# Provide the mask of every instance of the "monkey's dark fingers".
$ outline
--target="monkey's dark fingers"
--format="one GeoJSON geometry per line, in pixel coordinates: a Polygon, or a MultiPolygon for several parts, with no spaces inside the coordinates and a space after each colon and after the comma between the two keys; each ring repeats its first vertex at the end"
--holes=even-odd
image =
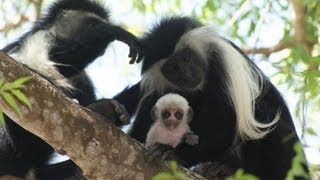
{"type": "Polygon", "coordinates": [[[130,56],[131,58],[131,59],[129,63],[132,64],[135,62],[137,63],[141,62],[142,58],[143,58],[143,54],[142,49],[137,41],[135,41],[133,42],[128,44],[130,48],[129,58],[130,56]]]}
{"type": "Polygon", "coordinates": [[[116,100],[111,100],[111,103],[114,107],[116,113],[120,121],[125,125],[130,124],[130,117],[124,106],[121,104],[116,100]]]}
{"type": "Polygon", "coordinates": [[[174,157],[174,152],[172,147],[168,145],[158,144],[156,144],[151,146],[145,151],[144,156],[146,160],[146,161],[150,162],[155,161],[164,160],[164,161],[174,157]]]}
{"type": "Polygon", "coordinates": [[[185,140],[186,143],[192,146],[196,145],[197,143],[198,145],[199,137],[197,135],[191,134],[187,136],[185,140]]]}
{"type": "Polygon", "coordinates": [[[120,41],[128,45],[130,49],[129,56],[132,59],[128,62],[131,64],[133,64],[136,60],[136,62],[140,62],[142,58],[142,48],[138,40],[134,35],[118,26],[112,26],[112,24],[109,28],[111,29],[114,34],[115,39],[120,41]],[[137,58],[138,55],[138,60],[137,58]]]}
{"type": "Polygon", "coordinates": [[[87,108],[99,115],[109,120],[117,125],[122,125],[130,123],[130,119],[129,115],[125,109],[123,105],[122,105],[118,102],[114,100],[106,99],[101,99],[87,106],[87,108]]]}
{"type": "Polygon", "coordinates": [[[204,162],[199,164],[194,167],[193,171],[200,174],[205,177],[209,179],[216,179],[214,178],[222,179],[226,178],[228,176],[232,175],[233,173],[230,168],[229,168],[225,165],[219,162],[204,162]]]}
{"type": "Polygon", "coordinates": [[[143,57],[143,53],[141,51],[139,54],[138,52],[138,57],[136,61],[136,63],[140,63],[142,61],[143,57]]]}
{"type": "Polygon", "coordinates": [[[131,64],[132,64],[136,61],[137,55],[138,54],[134,49],[130,48],[130,52],[128,56],[132,58],[131,59],[129,62],[131,64]]]}
{"type": "Polygon", "coordinates": [[[145,150],[144,155],[145,159],[149,162],[154,161],[152,160],[156,159],[156,156],[158,156],[158,153],[154,153],[158,150],[159,146],[159,144],[156,144],[152,145],[145,150]]]}

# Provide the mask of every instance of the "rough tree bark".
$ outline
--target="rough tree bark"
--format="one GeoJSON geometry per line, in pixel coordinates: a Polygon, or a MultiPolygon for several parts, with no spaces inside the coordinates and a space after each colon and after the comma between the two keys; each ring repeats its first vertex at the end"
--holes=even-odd
{"type": "MultiPolygon", "coordinates": [[[[81,168],[88,179],[149,179],[157,173],[168,170],[167,164],[155,165],[146,163],[143,156],[143,146],[129,137],[110,122],[103,119],[87,109],[82,107],[71,99],[67,97],[45,79],[31,71],[6,55],[0,52],[0,78],[2,78],[7,82],[11,82],[21,77],[28,76],[33,76],[32,80],[26,85],[25,93],[31,102],[32,106],[31,110],[27,107],[21,104],[19,106],[21,111],[20,115],[10,108],[4,100],[0,97],[0,108],[12,119],[21,126],[41,138],[53,147],[60,152],[64,152],[81,168]]],[[[193,174],[184,169],[181,169],[192,179],[203,179],[202,177],[193,174]]]]}

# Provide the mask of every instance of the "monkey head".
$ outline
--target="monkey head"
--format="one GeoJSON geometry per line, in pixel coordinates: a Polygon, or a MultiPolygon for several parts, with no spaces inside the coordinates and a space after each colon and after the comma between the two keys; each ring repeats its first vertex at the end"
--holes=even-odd
{"type": "Polygon", "coordinates": [[[190,121],[192,120],[193,113],[192,109],[185,98],[177,94],[171,93],[169,93],[159,98],[155,105],[153,107],[151,112],[151,116],[154,121],[160,121],[165,127],[172,128],[172,129],[176,128],[181,124],[186,124],[190,121]]]}
{"type": "Polygon", "coordinates": [[[134,35],[120,27],[111,23],[109,19],[109,11],[97,2],[96,1],[78,0],[59,0],[49,9],[47,14],[37,22],[32,31],[44,30],[48,32],[47,38],[49,38],[51,43],[50,48],[50,59],[57,62],[61,62],[63,59],[64,66],[59,66],[59,70],[66,76],[70,76],[84,68],[81,63],[72,67],[67,66],[70,64],[75,64],[70,56],[77,54],[83,55],[77,58],[82,59],[88,59],[92,61],[104,53],[106,48],[109,43],[115,40],[118,40],[127,44],[130,48],[130,52],[129,57],[138,62],[142,57],[141,48],[137,39],[134,35]]]}
{"type": "Polygon", "coordinates": [[[171,17],[172,18],[163,19],[160,24],[156,25],[150,32],[145,34],[141,39],[141,44],[145,54],[142,64],[142,83],[144,88],[155,87],[157,91],[163,92],[169,88],[174,90],[193,91],[201,89],[205,83],[208,68],[207,55],[205,51],[207,50],[207,44],[197,40],[198,36],[195,36],[194,30],[202,26],[200,23],[193,21],[187,18],[183,18],[171,17]]]}

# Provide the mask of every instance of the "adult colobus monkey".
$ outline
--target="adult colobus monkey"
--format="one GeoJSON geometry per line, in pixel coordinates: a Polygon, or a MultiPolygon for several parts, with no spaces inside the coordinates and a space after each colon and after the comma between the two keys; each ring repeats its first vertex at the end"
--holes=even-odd
{"type": "MultiPolygon", "coordinates": [[[[134,62],[138,53],[140,58],[140,50],[138,42],[134,36],[120,27],[114,25],[109,22],[109,12],[101,5],[94,1],[86,0],[59,0],[50,7],[47,13],[40,20],[36,22],[32,29],[17,41],[7,46],[2,50],[18,61],[26,65],[30,68],[39,73],[65,92],[69,97],[77,99],[81,105],[86,106],[91,103],[96,99],[92,83],[84,72],[84,68],[98,57],[103,54],[109,43],[115,40],[119,40],[124,42],[130,46],[130,56],[134,62]]],[[[54,149],[39,138],[28,132],[6,117],[5,122],[5,128],[0,127],[0,176],[9,174],[23,178],[31,169],[35,170],[36,177],[41,179],[47,176],[41,172],[50,172],[50,168],[42,171],[42,168],[47,162],[54,149]]],[[[71,176],[78,170],[74,164],[70,161],[63,165],[62,163],[60,171],[54,172],[52,178],[61,179],[71,176]]]]}
{"type": "Polygon", "coordinates": [[[152,123],[149,116],[152,106],[162,95],[172,92],[180,94],[187,99],[194,112],[194,119],[190,124],[191,130],[199,136],[199,143],[194,146],[188,146],[182,143],[175,148],[164,148],[164,146],[158,146],[155,151],[147,154],[158,153],[172,153],[188,167],[204,162],[220,162],[232,169],[242,168],[247,172],[251,173],[263,179],[283,180],[288,170],[291,166],[291,161],[295,154],[293,148],[294,143],[299,142],[291,116],[286,104],[280,93],[256,65],[233,44],[217,34],[208,27],[190,18],[184,17],[173,17],[163,19],[141,38],[141,44],[145,55],[142,66],[142,80],[130,88],[126,89],[115,97],[125,106],[131,116],[134,113],[138,104],[144,108],[139,109],[129,135],[143,143],[152,123]]]}

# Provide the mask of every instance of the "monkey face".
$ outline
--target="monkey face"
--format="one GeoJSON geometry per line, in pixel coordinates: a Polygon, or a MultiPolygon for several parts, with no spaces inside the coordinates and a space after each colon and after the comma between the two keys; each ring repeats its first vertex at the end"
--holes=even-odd
{"type": "Polygon", "coordinates": [[[184,48],[184,49],[179,50],[170,56],[160,69],[162,73],[166,79],[180,88],[187,89],[195,89],[199,86],[201,85],[205,78],[206,66],[200,56],[197,55],[192,49],[188,48],[184,48]]]}
{"type": "MultiPolygon", "coordinates": [[[[118,26],[114,25],[109,22],[108,18],[99,16],[91,12],[86,12],[78,10],[64,10],[57,18],[54,26],[54,30],[56,34],[61,40],[66,39],[70,41],[77,46],[85,48],[84,50],[93,50],[100,51],[100,54],[102,54],[109,43],[115,40],[121,41],[127,44],[130,48],[130,54],[135,57],[137,52],[141,52],[140,46],[135,36],[118,26]],[[97,47],[101,47],[101,49],[97,49],[97,47]]],[[[138,60],[137,61],[141,61],[141,56],[138,60]]]]}
{"type": "Polygon", "coordinates": [[[162,119],[165,126],[168,127],[176,128],[182,121],[184,119],[184,115],[183,110],[175,108],[165,108],[161,113],[161,119],[162,119]]]}
{"type": "Polygon", "coordinates": [[[81,42],[83,45],[88,46],[96,44],[105,44],[105,46],[111,41],[115,39],[113,33],[112,35],[109,25],[108,19],[104,19],[90,12],[87,12],[75,10],[65,10],[57,17],[55,25],[55,31],[58,37],[65,39],[72,40],[75,42],[73,43],[81,42]]]}

